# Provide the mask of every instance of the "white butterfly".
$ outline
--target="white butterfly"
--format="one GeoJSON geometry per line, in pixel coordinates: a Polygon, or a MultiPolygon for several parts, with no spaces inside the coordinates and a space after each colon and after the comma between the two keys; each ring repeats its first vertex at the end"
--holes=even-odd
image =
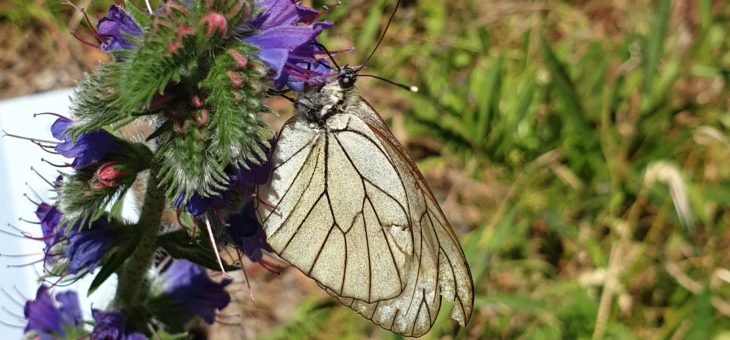
{"type": "Polygon", "coordinates": [[[438,314],[442,296],[456,303],[451,317],[463,325],[470,319],[473,306],[473,285],[470,271],[458,240],[416,165],[373,108],[358,95],[355,86],[356,73],[346,66],[337,78],[316,89],[303,93],[296,102],[296,115],[285,124],[280,133],[272,157],[273,166],[272,181],[256,188],[258,197],[272,205],[257,203],[256,214],[266,233],[268,242],[281,257],[313,279],[333,297],[384,328],[406,336],[421,336],[430,329],[438,314]]]}

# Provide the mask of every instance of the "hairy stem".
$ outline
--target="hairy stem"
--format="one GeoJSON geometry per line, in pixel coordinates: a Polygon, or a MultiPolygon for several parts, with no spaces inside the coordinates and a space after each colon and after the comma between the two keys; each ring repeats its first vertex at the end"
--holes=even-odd
{"type": "Polygon", "coordinates": [[[165,204],[165,197],[156,180],[158,169],[153,167],[147,179],[147,186],[143,204],[138,222],[135,227],[141,236],[138,246],[118,273],[118,284],[113,305],[118,308],[122,308],[134,305],[138,301],[146,274],[151,265],[153,257],[157,248],[157,241],[161,227],[161,219],[165,204]]]}

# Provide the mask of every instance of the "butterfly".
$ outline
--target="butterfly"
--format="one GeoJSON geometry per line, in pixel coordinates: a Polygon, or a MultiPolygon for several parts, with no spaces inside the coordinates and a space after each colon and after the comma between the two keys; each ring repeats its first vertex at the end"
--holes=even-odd
{"type": "Polygon", "coordinates": [[[295,102],[296,114],[286,122],[278,136],[271,157],[273,164],[271,181],[256,188],[256,215],[266,234],[268,242],[279,256],[314,280],[332,296],[381,327],[406,336],[421,336],[431,328],[439,312],[442,297],[454,302],[452,317],[463,326],[470,318],[473,308],[473,283],[470,270],[458,240],[424,178],[405,149],[395,138],[377,112],[359,95],[355,85],[357,75],[354,69],[345,66],[337,76],[323,85],[303,92],[295,102]]]}

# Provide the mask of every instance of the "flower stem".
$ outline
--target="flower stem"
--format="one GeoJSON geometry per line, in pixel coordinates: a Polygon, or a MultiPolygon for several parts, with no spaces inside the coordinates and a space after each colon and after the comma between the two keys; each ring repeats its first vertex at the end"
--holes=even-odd
{"type": "Polygon", "coordinates": [[[165,197],[157,182],[158,169],[153,166],[147,179],[147,187],[143,204],[138,222],[135,227],[141,235],[138,246],[118,273],[118,286],[116,291],[113,305],[118,308],[130,307],[137,303],[140,296],[140,292],[145,281],[145,276],[152,263],[152,260],[157,249],[157,242],[161,227],[161,219],[165,204],[165,197]]]}

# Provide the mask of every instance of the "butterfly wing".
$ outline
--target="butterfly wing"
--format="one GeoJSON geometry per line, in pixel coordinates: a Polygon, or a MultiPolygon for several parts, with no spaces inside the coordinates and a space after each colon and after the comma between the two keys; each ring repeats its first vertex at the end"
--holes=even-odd
{"type": "Polygon", "coordinates": [[[404,148],[395,138],[380,117],[370,105],[360,98],[359,102],[350,105],[348,112],[352,113],[360,119],[351,121],[349,128],[367,134],[369,139],[385,146],[383,150],[388,156],[408,185],[408,204],[413,228],[414,262],[409,269],[407,285],[402,293],[397,297],[371,303],[341,296],[327,288],[327,292],[362,315],[384,328],[408,336],[419,336],[425,334],[435,321],[439,310],[442,296],[456,304],[451,316],[463,326],[469,320],[473,307],[473,284],[470,271],[457,237],[450,226],[422,175],[404,148]]]}
{"type": "Polygon", "coordinates": [[[296,118],[289,121],[282,129],[272,156],[274,167],[270,183],[257,187],[257,196],[276,208],[262,204],[257,206],[257,215],[267,235],[267,241],[282,258],[340,296],[371,302],[397,297],[406,285],[405,278],[413,261],[411,228],[408,211],[400,202],[406,202],[406,186],[400,182],[397,169],[379,149],[371,145],[356,146],[357,140],[342,137],[339,132],[314,130],[305,120],[296,118]]]}
{"type": "Polygon", "coordinates": [[[320,130],[300,118],[294,118],[283,128],[272,157],[275,166],[271,183],[257,188],[258,195],[276,208],[259,204],[256,212],[267,234],[267,240],[279,255],[316,281],[331,295],[382,327],[407,336],[420,336],[430,329],[439,311],[442,296],[456,302],[452,317],[464,325],[472,313],[473,291],[471,275],[458,241],[420,172],[404,149],[392,135],[377,113],[359,97],[348,106],[347,112],[335,115],[327,121],[328,129],[320,130]]]}

